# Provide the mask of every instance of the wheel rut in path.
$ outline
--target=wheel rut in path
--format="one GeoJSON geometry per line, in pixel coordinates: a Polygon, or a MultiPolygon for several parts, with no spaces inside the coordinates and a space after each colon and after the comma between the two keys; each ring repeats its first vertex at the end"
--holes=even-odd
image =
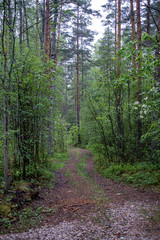
{"type": "Polygon", "coordinates": [[[46,206],[50,209],[53,209],[53,214],[45,215],[43,220],[36,229],[32,230],[27,233],[11,234],[3,235],[0,239],[8,240],[13,239],[32,239],[73,240],[99,240],[160,240],[160,226],[156,221],[152,221],[154,212],[159,211],[160,194],[153,191],[152,190],[148,191],[112,181],[104,178],[96,172],[92,155],[88,150],[77,148],[73,148],[71,151],[71,159],[66,166],[56,173],[56,183],[54,189],[50,190],[46,188],[41,190],[40,199],[33,202],[32,207],[36,209],[40,206],[46,206]]]}

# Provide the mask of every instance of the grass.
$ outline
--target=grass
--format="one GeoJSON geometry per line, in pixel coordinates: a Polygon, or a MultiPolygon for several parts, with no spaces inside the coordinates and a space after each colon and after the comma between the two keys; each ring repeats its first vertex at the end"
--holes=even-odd
{"type": "MultiPolygon", "coordinates": [[[[77,164],[76,167],[77,172],[79,176],[83,177],[86,182],[89,183],[91,191],[90,196],[91,199],[96,202],[98,208],[102,208],[100,207],[104,204],[101,203],[107,204],[105,203],[108,202],[108,198],[106,202],[106,197],[104,193],[103,188],[95,183],[91,176],[87,173],[86,168],[87,161],[88,157],[89,157],[87,153],[86,153],[77,164]]],[[[78,182],[77,185],[79,184],[78,182]]]]}
{"type": "Polygon", "coordinates": [[[147,162],[143,162],[141,163],[137,163],[133,165],[129,164],[124,165],[122,164],[113,164],[107,168],[102,170],[100,168],[100,172],[107,178],[110,178],[117,181],[120,181],[133,184],[137,186],[160,186],[160,167],[157,163],[157,166],[147,162]]]}
{"type": "Polygon", "coordinates": [[[49,159],[49,161],[48,168],[53,175],[53,176],[50,180],[48,184],[48,186],[50,189],[54,189],[53,188],[55,184],[55,171],[58,171],[65,166],[66,163],[70,160],[70,156],[68,152],[66,153],[55,153],[53,157],[54,158],[49,159]]]}
{"type": "Polygon", "coordinates": [[[78,174],[82,177],[88,177],[88,173],[86,171],[86,167],[85,169],[86,165],[87,162],[86,161],[88,157],[87,153],[86,155],[85,153],[84,157],[81,158],[80,162],[77,163],[76,169],[78,174]]]}
{"type": "Polygon", "coordinates": [[[64,175],[67,177],[70,177],[72,174],[69,169],[67,169],[64,175]]]}
{"type": "Polygon", "coordinates": [[[152,215],[149,219],[152,223],[154,225],[159,225],[160,227],[160,207],[156,208],[158,209],[155,209],[152,215]]]}
{"type": "Polygon", "coordinates": [[[64,167],[66,163],[70,160],[70,156],[69,153],[55,153],[52,159],[49,160],[50,169],[52,169],[56,171],[57,171],[64,167]]]}
{"type": "Polygon", "coordinates": [[[18,230],[26,230],[30,228],[35,226],[39,221],[43,220],[43,214],[45,213],[49,214],[53,214],[54,209],[48,209],[44,206],[40,207],[36,210],[32,210],[31,208],[27,206],[32,200],[30,193],[33,190],[29,187],[31,183],[35,184],[35,190],[38,188],[38,192],[41,187],[45,185],[50,188],[53,188],[55,184],[55,171],[57,171],[64,167],[66,163],[70,160],[69,153],[55,153],[53,158],[49,159],[47,166],[45,164],[37,166],[36,170],[32,169],[33,176],[36,176],[36,180],[31,178],[30,181],[23,181],[25,180],[15,181],[7,196],[3,194],[3,189],[0,189],[0,199],[1,197],[0,206],[0,227],[2,228],[2,232],[14,231],[15,233],[16,228],[18,230]],[[12,203],[15,197],[20,203],[16,204],[12,203]],[[16,193],[17,189],[20,195],[17,198],[15,193],[16,193]]]}
{"type": "Polygon", "coordinates": [[[80,150],[79,152],[78,150],[76,153],[76,160],[78,160],[81,154],[80,150]]]}
{"type": "Polygon", "coordinates": [[[160,226],[160,206],[156,207],[151,213],[150,209],[146,209],[142,208],[141,211],[141,212],[144,216],[145,219],[149,220],[150,224],[150,227],[155,228],[153,227],[159,228],[160,226]]]}

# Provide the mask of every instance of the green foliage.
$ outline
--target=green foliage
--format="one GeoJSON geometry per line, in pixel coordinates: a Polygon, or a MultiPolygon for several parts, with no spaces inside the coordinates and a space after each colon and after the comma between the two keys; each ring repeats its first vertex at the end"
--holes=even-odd
{"type": "Polygon", "coordinates": [[[32,200],[32,191],[39,191],[44,184],[48,187],[53,189],[55,182],[55,171],[61,170],[60,168],[64,167],[66,163],[70,160],[70,155],[67,151],[63,153],[55,153],[53,157],[48,159],[47,164],[38,164],[29,170],[27,177],[32,178],[28,181],[20,180],[22,181],[15,181],[13,185],[14,185],[12,189],[11,194],[4,196],[2,190],[0,192],[0,198],[2,195],[0,206],[0,211],[1,221],[0,223],[3,229],[9,229],[10,231],[14,230],[15,224],[17,229],[22,230],[26,230],[30,228],[35,226],[41,220],[43,220],[43,214],[46,213],[49,215],[54,213],[54,208],[47,208],[43,206],[38,208],[34,210],[29,207],[22,208],[21,205],[21,210],[16,209],[19,207],[17,204],[12,204],[11,201],[15,196],[12,194],[17,191],[22,194],[17,196],[21,199],[16,199],[23,205],[25,202],[26,204],[32,200]],[[30,183],[31,184],[36,187],[34,189],[30,187],[30,183]],[[39,180],[35,182],[35,176],[39,180]]]}
{"type": "Polygon", "coordinates": [[[53,178],[54,176],[53,172],[51,172],[51,169],[47,167],[47,169],[45,165],[37,165],[36,169],[35,167],[32,173],[32,170],[30,173],[31,176],[36,176],[36,178],[44,179],[45,180],[49,180],[53,178]]]}
{"type": "Polygon", "coordinates": [[[80,176],[84,177],[88,177],[88,172],[87,174],[85,167],[86,169],[86,165],[87,161],[86,163],[88,156],[89,155],[85,155],[85,156],[81,158],[80,162],[77,163],[76,168],[77,171],[80,176]]]}
{"type": "MultiPolygon", "coordinates": [[[[159,58],[155,59],[154,51],[157,47],[157,41],[155,35],[151,37],[144,33],[142,40],[142,48],[139,57],[136,49],[134,49],[134,43],[127,38],[126,43],[122,45],[121,50],[114,56],[114,49],[111,30],[108,27],[102,39],[98,41],[93,58],[95,66],[91,68],[88,74],[88,78],[87,87],[85,93],[85,99],[81,113],[81,132],[82,146],[87,147],[91,150],[95,157],[98,167],[105,167],[109,164],[117,164],[121,163],[126,164],[138,161],[150,161],[154,163],[158,163],[160,158],[159,126],[160,108],[159,84],[155,77],[155,68],[160,66],[159,58]],[[141,96],[142,100],[141,103],[137,101],[137,85],[138,77],[137,72],[132,66],[132,61],[134,54],[138,63],[141,59],[141,69],[140,76],[142,81],[141,96]],[[141,121],[142,133],[140,142],[138,142],[138,129],[137,124],[139,120],[141,121]],[[117,62],[120,57],[121,61],[121,73],[119,77],[117,75],[117,62]],[[151,42],[150,46],[146,45],[147,40],[151,42]],[[120,106],[117,105],[117,98],[120,102],[120,106]]],[[[125,41],[125,36],[123,40],[125,41]]]]}
{"type": "MultiPolygon", "coordinates": [[[[9,168],[13,169],[13,180],[19,180],[25,178],[29,179],[36,178],[50,179],[52,176],[51,172],[46,167],[48,159],[48,153],[49,125],[51,121],[55,121],[54,130],[54,151],[65,152],[67,149],[67,141],[66,124],[64,120],[59,117],[59,113],[55,111],[55,115],[54,119],[50,119],[50,108],[52,104],[50,96],[54,91],[50,87],[53,76],[51,72],[49,77],[45,72],[54,66],[52,61],[44,62],[41,57],[37,57],[34,51],[31,51],[27,48],[23,47],[23,53],[19,54],[18,45],[15,52],[15,61],[12,70],[10,92],[6,93],[10,103],[10,126],[9,135],[10,139],[9,152],[9,168]]],[[[0,128],[0,133],[2,137],[0,140],[0,177],[3,181],[3,149],[2,140],[3,136],[2,131],[4,130],[0,128]]]]}
{"type": "Polygon", "coordinates": [[[49,211],[44,207],[40,207],[35,210],[35,209],[33,210],[29,207],[27,207],[20,211],[15,210],[17,209],[12,209],[12,211],[6,216],[3,215],[2,219],[1,224],[5,230],[5,231],[9,230],[10,232],[13,231],[14,233],[15,223],[16,225],[16,229],[19,230],[27,230],[31,228],[36,226],[38,222],[43,220],[43,213],[49,211]]]}
{"type": "Polygon", "coordinates": [[[102,173],[106,178],[110,178],[114,180],[123,181],[125,182],[134,184],[138,186],[149,186],[158,185],[159,187],[160,179],[160,168],[158,164],[156,165],[146,162],[141,162],[143,163],[138,163],[131,165],[132,164],[123,165],[125,164],[120,164],[116,165],[114,164],[103,170],[100,170],[102,173]]]}
{"type": "Polygon", "coordinates": [[[49,160],[49,165],[51,170],[52,169],[56,171],[57,171],[64,167],[66,163],[70,160],[70,156],[68,152],[64,153],[55,153],[52,159],[49,160]]]}
{"type": "Polygon", "coordinates": [[[69,131],[68,139],[68,143],[74,146],[77,146],[78,144],[78,127],[76,126],[72,126],[69,131]]]}
{"type": "MultiPolygon", "coordinates": [[[[33,183],[38,188],[33,191],[39,191],[42,185],[47,184],[48,187],[53,189],[55,182],[55,171],[57,171],[61,168],[65,166],[66,163],[70,160],[70,156],[68,152],[63,153],[55,153],[53,157],[46,162],[48,164],[38,164],[32,168],[27,173],[27,177],[32,178],[27,182],[23,180],[14,182],[14,188],[12,189],[12,193],[17,191],[23,194],[23,196],[20,195],[19,201],[23,203],[27,203],[31,201],[32,189],[29,182],[33,183]],[[38,180],[36,183],[34,179],[35,176],[38,180]]],[[[26,207],[20,211],[16,209],[19,206],[11,204],[11,200],[14,196],[12,194],[4,198],[4,194],[3,197],[2,202],[0,205],[0,211],[1,221],[0,223],[2,227],[10,230],[14,229],[14,223],[16,223],[16,228],[20,230],[26,230],[32,227],[36,226],[37,222],[43,219],[43,214],[45,213],[50,214],[54,214],[54,209],[50,208],[50,209],[43,207],[39,207],[36,211],[30,208],[31,207],[26,207]]],[[[0,196],[2,194],[0,191],[0,196]]]]}
{"type": "Polygon", "coordinates": [[[64,119],[60,119],[58,116],[55,118],[54,125],[54,134],[53,132],[54,138],[54,148],[55,152],[66,152],[68,147],[67,138],[67,136],[66,123],[64,119]]]}

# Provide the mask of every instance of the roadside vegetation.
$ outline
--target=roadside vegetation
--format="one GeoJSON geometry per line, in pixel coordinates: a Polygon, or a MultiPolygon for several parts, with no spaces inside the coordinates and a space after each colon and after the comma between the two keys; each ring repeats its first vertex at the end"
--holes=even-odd
{"type": "Polygon", "coordinates": [[[17,232],[18,231],[23,230],[27,230],[32,227],[37,226],[43,219],[43,214],[47,214],[49,215],[54,213],[54,209],[50,208],[46,206],[42,206],[37,209],[33,209],[28,205],[34,200],[39,199],[39,193],[42,188],[46,188],[53,189],[56,181],[55,177],[56,171],[60,170],[70,160],[68,151],[64,153],[57,153],[51,158],[47,160],[47,165],[43,165],[39,166],[39,168],[36,172],[37,175],[36,178],[23,180],[18,180],[13,182],[9,190],[7,195],[4,195],[3,189],[1,185],[0,194],[0,228],[3,233],[10,231],[14,231],[15,228],[17,232]]]}
{"type": "Polygon", "coordinates": [[[160,169],[159,164],[154,165],[150,163],[144,162],[140,163],[123,165],[125,164],[112,164],[109,166],[104,168],[104,170],[101,166],[99,169],[99,171],[104,177],[109,178],[110,178],[116,181],[120,181],[126,183],[133,184],[136,186],[157,186],[159,189],[160,191],[160,169]]]}

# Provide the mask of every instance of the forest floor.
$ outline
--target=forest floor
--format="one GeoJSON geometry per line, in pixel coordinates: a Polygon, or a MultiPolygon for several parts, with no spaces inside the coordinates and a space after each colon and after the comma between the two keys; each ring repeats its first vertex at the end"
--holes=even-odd
{"type": "Polygon", "coordinates": [[[7,240],[30,239],[34,240],[38,239],[45,240],[114,240],[160,240],[160,193],[157,192],[151,189],[138,188],[133,186],[115,182],[111,180],[103,178],[100,174],[96,172],[92,155],[88,150],[77,148],[72,148],[71,153],[71,159],[66,165],[66,166],[56,173],[56,182],[53,189],[46,188],[42,188],[39,199],[35,200],[30,204],[33,210],[44,208],[49,210],[43,212],[43,220],[41,219],[37,224],[36,228],[28,230],[28,232],[0,235],[0,239],[7,240]]]}

